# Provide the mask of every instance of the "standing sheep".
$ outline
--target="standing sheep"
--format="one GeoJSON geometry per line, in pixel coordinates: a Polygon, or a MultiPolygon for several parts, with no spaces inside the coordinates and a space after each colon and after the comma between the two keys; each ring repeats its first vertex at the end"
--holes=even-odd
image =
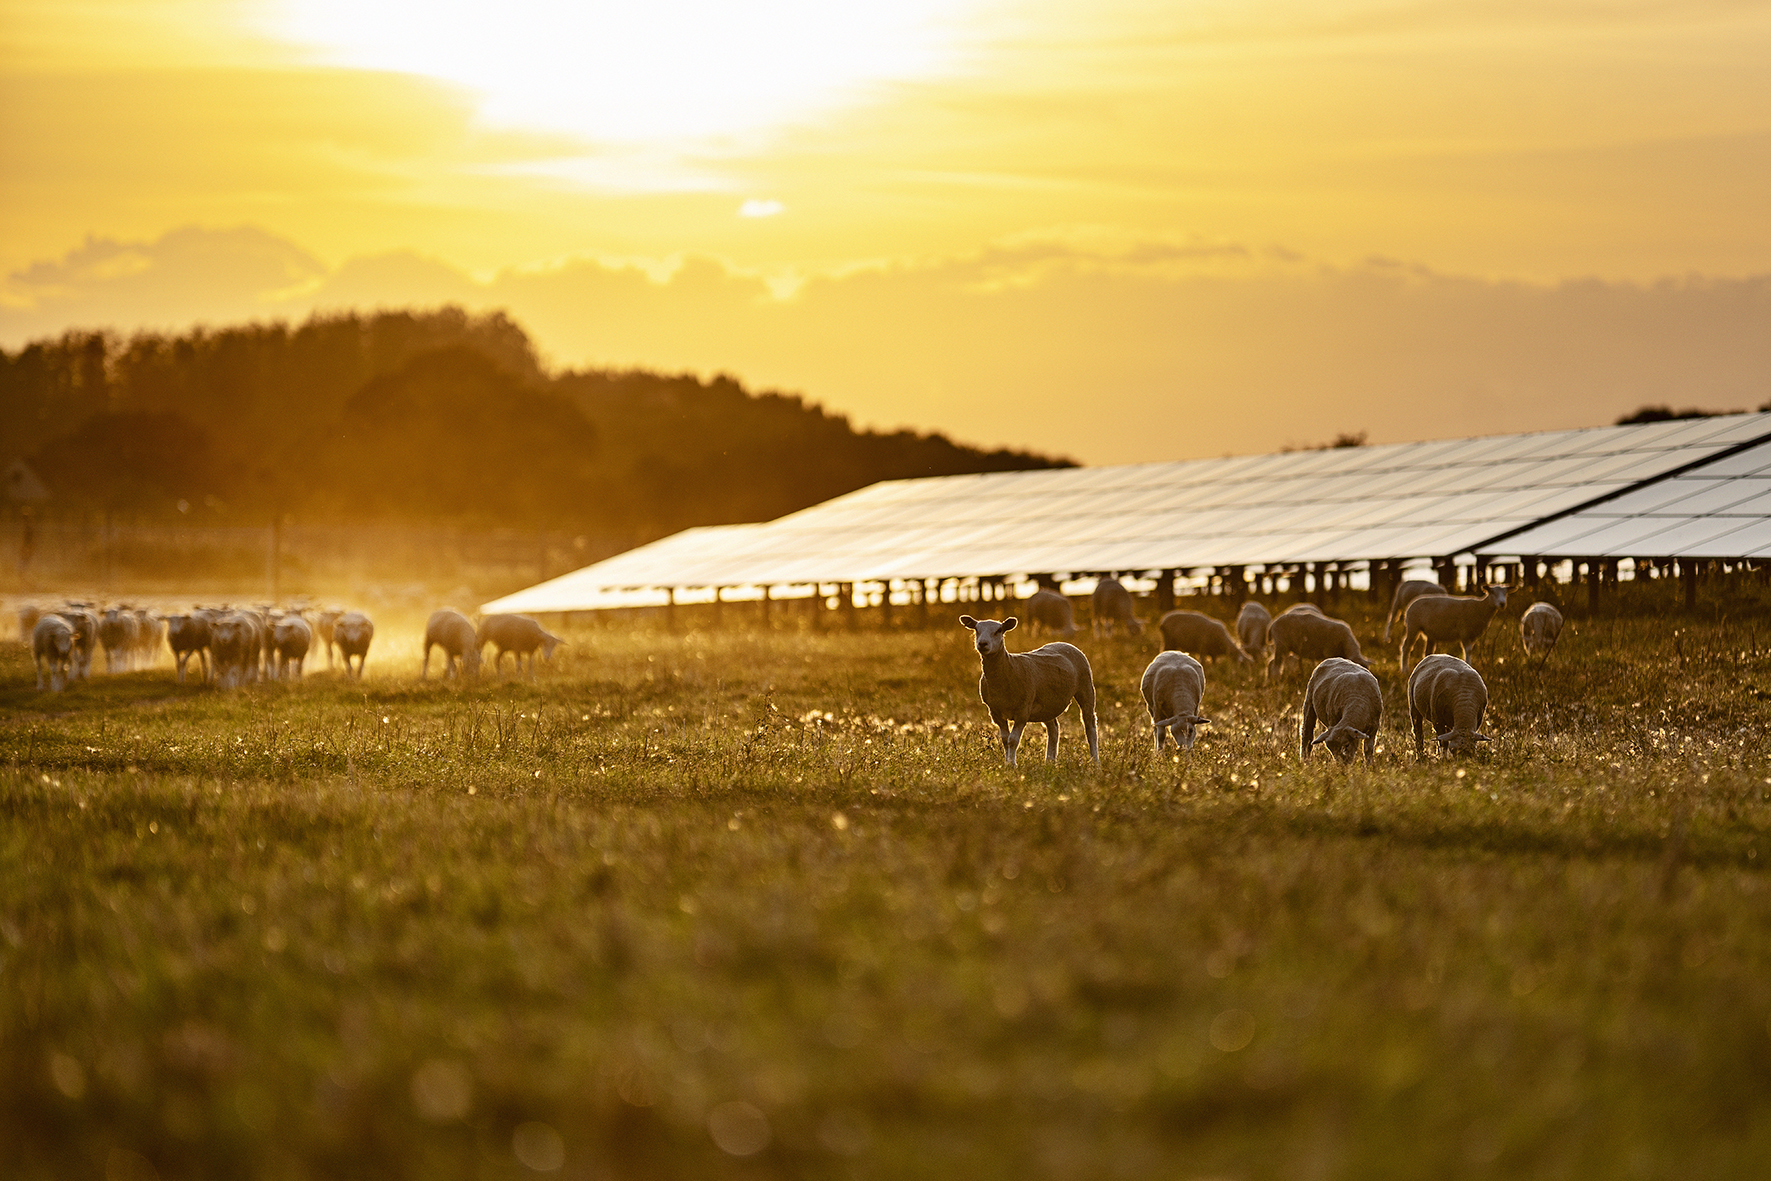
{"type": "Polygon", "coordinates": [[[1391,642],[1393,624],[1404,617],[1404,612],[1411,603],[1420,597],[1449,595],[1453,593],[1435,581],[1407,579],[1399,583],[1393,596],[1383,635],[1383,641],[1387,644],[1391,642]]]}
{"type": "Polygon", "coordinates": [[[1564,621],[1560,612],[1548,602],[1536,602],[1521,615],[1520,625],[1522,646],[1528,655],[1540,656],[1546,661],[1557,642],[1564,621]]]}
{"type": "Polygon", "coordinates": [[[164,638],[164,623],[160,616],[148,609],[138,609],[135,613],[137,624],[136,660],[139,667],[152,667],[155,663],[159,646],[164,638]]]}
{"type": "Polygon", "coordinates": [[[1185,651],[1196,657],[1234,656],[1240,663],[1250,663],[1254,659],[1231,635],[1221,622],[1203,613],[1189,610],[1174,610],[1164,614],[1159,621],[1159,629],[1163,638],[1163,650],[1185,651]]]}
{"type": "Polygon", "coordinates": [[[374,625],[367,616],[359,612],[349,612],[338,616],[333,627],[333,635],[346,667],[347,676],[361,681],[367,651],[374,636],[374,625]],[[353,673],[351,660],[354,655],[357,662],[353,673]]]}
{"type": "Polygon", "coordinates": [[[1490,738],[1479,732],[1488,700],[1486,685],[1479,673],[1465,661],[1447,654],[1428,654],[1416,666],[1408,681],[1408,695],[1417,759],[1424,758],[1423,723],[1430,721],[1441,749],[1456,756],[1472,753],[1480,742],[1490,742],[1490,738]]]}
{"type": "Polygon", "coordinates": [[[1350,626],[1341,620],[1329,618],[1311,604],[1301,603],[1289,608],[1273,620],[1267,632],[1273,650],[1266,669],[1266,678],[1270,680],[1283,669],[1287,658],[1295,654],[1301,661],[1341,657],[1368,669],[1371,663],[1364,658],[1350,626]]]}
{"type": "Polygon", "coordinates": [[[312,628],[299,613],[289,613],[277,619],[271,630],[271,649],[274,655],[274,674],[277,679],[301,679],[304,661],[312,642],[312,628]]]}
{"type": "Polygon", "coordinates": [[[1142,635],[1143,623],[1135,617],[1132,596],[1125,586],[1115,578],[1109,577],[1098,581],[1091,595],[1092,616],[1091,627],[1094,635],[1113,636],[1117,624],[1124,623],[1132,636],[1142,635]]]}
{"type": "Polygon", "coordinates": [[[528,677],[533,680],[535,674],[534,655],[538,648],[542,651],[543,658],[550,661],[555,648],[566,641],[542,628],[538,621],[528,616],[515,614],[495,614],[486,617],[480,625],[474,642],[481,647],[490,644],[495,648],[495,672],[501,671],[502,658],[507,653],[513,653],[517,671],[522,674],[525,655],[528,661],[528,677]]]}
{"type": "Polygon", "coordinates": [[[1027,611],[1031,627],[1037,629],[1049,629],[1066,638],[1075,635],[1078,629],[1074,622],[1073,608],[1068,598],[1058,591],[1048,587],[1041,587],[1027,601],[1027,611]]]}
{"type": "Polygon", "coordinates": [[[1300,731],[1300,759],[1307,761],[1312,746],[1323,744],[1341,763],[1350,763],[1363,745],[1367,764],[1371,763],[1383,710],[1381,687],[1375,676],[1365,667],[1340,657],[1330,657],[1317,664],[1307,685],[1300,731]],[[1321,735],[1314,734],[1318,720],[1326,727],[1321,735]]]}
{"type": "Polygon", "coordinates": [[[336,623],[345,613],[342,609],[334,607],[322,611],[317,614],[314,623],[315,636],[326,649],[328,670],[334,667],[334,656],[337,646],[334,631],[336,623]]]}
{"type": "Polygon", "coordinates": [[[1030,721],[1043,723],[1047,736],[1047,761],[1055,763],[1059,746],[1059,719],[1073,699],[1078,704],[1092,759],[1099,765],[1095,690],[1088,658],[1075,646],[1062,642],[1049,643],[1031,652],[1012,654],[1006,650],[1004,635],[1018,625],[1015,616],[999,622],[962,615],[959,622],[973,632],[981,661],[980,696],[997,726],[1007,762],[1012,768],[1023,730],[1030,721]]]}
{"type": "Polygon", "coordinates": [[[1409,654],[1417,637],[1426,640],[1425,654],[1432,654],[1440,643],[1457,642],[1460,646],[1460,656],[1467,661],[1471,644],[1480,638],[1496,611],[1506,603],[1507,587],[1498,584],[1490,586],[1483,597],[1423,596],[1410,603],[1404,613],[1405,633],[1399,655],[1399,665],[1406,671],[1409,654]]]}
{"type": "Polygon", "coordinates": [[[1253,656],[1264,651],[1267,644],[1267,631],[1273,617],[1264,606],[1252,600],[1243,603],[1236,620],[1236,632],[1240,645],[1245,652],[1253,656]]]}
{"type": "Polygon", "coordinates": [[[459,679],[478,676],[481,662],[481,647],[474,626],[466,616],[452,609],[444,608],[433,613],[427,622],[424,637],[424,654],[421,679],[427,678],[432,647],[439,647],[443,650],[445,659],[443,674],[445,681],[453,672],[459,679]]]}
{"type": "Polygon", "coordinates": [[[166,618],[166,641],[175,657],[176,681],[184,684],[188,660],[193,655],[198,655],[200,664],[199,670],[203,680],[208,680],[210,675],[210,620],[205,612],[194,612],[187,614],[175,614],[166,618]]]}
{"type": "Polygon", "coordinates": [[[45,668],[47,672],[48,689],[61,693],[71,675],[75,642],[74,628],[67,620],[56,614],[42,614],[34,625],[32,639],[33,656],[37,671],[37,690],[45,689],[45,668]]]}
{"type": "Polygon", "coordinates": [[[209,626],[209,643],[214,681],[218,688],[231,689],[256,678],[262,641],[259,620],[249,611],[230,610],[211,620],[209,626]]]}
{"type": "Polygon", "coordinates": [[[1155,752],[1161,753],[1166,736],[1172,736],[1178,749],[1190,750],[1195,743],[1198,725],[1210,723],[1210,719],[1197,714],[1204,692],[1204,670],[1197,660],[1183,652],[1163,651],[1152,660],[1142,677],[1141,690],[1152,720],[1155,752]]]}
{"type": "Polygon", "coordinates": [[[139,631],[135,615],[128,608],[112,607],[105,610],[99,621],[97,635],[105,650],[105,671],[111,674],[130,671],[133,667],[135,650],[139,639],[139,631]]]}
{"type": "Polygon", "coordinates": [[[93,649],[97,639],[99,620],[97,615],[84,604],[71,604],[55,613],[72,627],[74,634],[74,644],[71,659],[71,679],[89,680],[93,649]]]}

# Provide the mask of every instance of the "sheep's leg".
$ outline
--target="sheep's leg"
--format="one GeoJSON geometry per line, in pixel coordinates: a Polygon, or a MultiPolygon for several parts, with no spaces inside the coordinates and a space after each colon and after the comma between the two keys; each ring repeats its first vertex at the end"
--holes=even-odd
{"type": "MultiPolygon", "coordinates": [[[[433,645],[427,642],[425,646],[421,670],[421,680],[428,679],[428,668],[433,645]]],[[[448,680],[448,655],[445,651],[445,668],[443,674],[443,679],[448,680]]]]}
{"type": "Polygon", "coordinates": [[[1424,759],[1424,743],[1423,728],[1424,716],[1411,710],[1411,719],[1416,749],[1417,761],[1424,759]]]}
{"type": "Polygon", "coordinates": [[[1153,722],[1154,738],[1154,750],[1156,754],[1162,753],[1168,723],[1162,720],[1158,720],[1153,722]]]}
{"type": "Polygon", "coordinates": [[[1317,718],[1313,703],[1306,694],[1300,729],[1300,760],[1307,762],[1315,731],[1317,718]]]}
{"type": "Polygon", "coordinates": [[[1056,763],[1060,741],[1060,725],[1057,717],[1043,723],[1047,736],[1047,747],[1046,758],[1048,763],[1056,763]]]}
{"type": "Polygon", "coordinates": [[[1017,766],[1017,760],[1018,748],[1026,723],[1018,722],[1004,729],[1002,739],[1005,752],[1008,763],[1011,767],[1017,766]]]}
{"type": "Polygon", "coordinates": [[[1376,727],[1373,727],[1373,733],[1366,738],[1364,745],[1365,755],[1365,759],[1368,765],[1373,761],[1375,752],[1376,738],[1376,727]]]}

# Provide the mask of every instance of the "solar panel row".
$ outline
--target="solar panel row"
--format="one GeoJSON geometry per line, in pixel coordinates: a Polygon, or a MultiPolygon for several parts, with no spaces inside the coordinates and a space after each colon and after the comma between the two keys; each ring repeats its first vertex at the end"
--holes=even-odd
{"type": "MultiPolygon", "coordinates": [[[[489,604],[487,610],[579,610],[626,601],[626,592],[665,588],[876,582],[892,580],[1363,561],[1473,553],[1600,554],[1546,543],[1555,538],[1600,539],[1657,521],[1667,543],[1687,544],[1721,513],[1755,550],[1731,550],[1730,556],[1753,556],[1770,543],[1763,510],[1771,497],[1771,443],[1757,468],[1734,452],[1771,438],[1771,414],[1753,414],[1628,426],[1126,466],[985,474],[882,482],[768,523],[691,529],[489,604]],[[1709,478],[1677,474],[1721,456],[1709,478]],[[1671,501],[1649,495],[1671,483],[1684,489],[1671,501]],[[1597,503],[1627,509],[1602,516],[1597,503]]],[[[1677,555],[1678,549],[1627,550],[1629,554],[1677,555]]]]}

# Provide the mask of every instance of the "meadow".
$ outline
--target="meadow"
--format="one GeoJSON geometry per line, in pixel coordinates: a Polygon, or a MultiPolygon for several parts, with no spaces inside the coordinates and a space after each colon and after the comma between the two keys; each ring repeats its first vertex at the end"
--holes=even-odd
{"type": "Polygon", "coordinates": [[[1155,642],[1080,638],[1100,687],[1102,768],[1091,767],[1072,711],[1058,767],[1043,766],[1037,726],[1009,770],[976,693],[977,659],[960,627],[890,633],[578,627],[537,681],[417,682],[419,619],[384,621],[362,685],[328,672],[229,693],[174,682],[166,665],[38,695],[23,647],[0,647],[0,1148],[11,1178],[891,1178],[1761,1177],[1771,1150],[1771,642],[1759,602],[1683,616],[1664,606],[1572,622],[1541,671],[1520,656],[1514,600],[1484,647],[1493,749],[1470,761],[1414,760],[1394,654],[1375,643],[1382,617],[1345,605],[1386,688],[1386,719],[1376,764],[1345,767],[1295,750],[1303,677],[1265,685],[1257,669],[1209,663],[1203,735],[1191,753],[1154,755],[1137,680],[1155,642]]]}

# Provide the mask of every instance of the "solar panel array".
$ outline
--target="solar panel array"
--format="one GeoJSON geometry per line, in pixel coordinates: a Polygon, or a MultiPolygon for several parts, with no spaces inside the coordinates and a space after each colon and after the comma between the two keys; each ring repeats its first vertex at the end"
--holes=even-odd
{"type": "Polygon", "coordinates": [[[1648,557],[1661,558],[1771,558],[1771,443],[1764,443],[1711,462],[1485,546],[1482,552],[1600,558],[1648,557]]]}
{"type": "Polygon", "coordinates": [[[765,524],[691,529],[487,605],[488,610],[580,610],[644,588],[746,586],[1338,562],[1454,555],[1758,440],[1771,439],[1771,414],[1754,414],[1637,425],[1140,465],[985,474],[882,482],[765,524]]]}

